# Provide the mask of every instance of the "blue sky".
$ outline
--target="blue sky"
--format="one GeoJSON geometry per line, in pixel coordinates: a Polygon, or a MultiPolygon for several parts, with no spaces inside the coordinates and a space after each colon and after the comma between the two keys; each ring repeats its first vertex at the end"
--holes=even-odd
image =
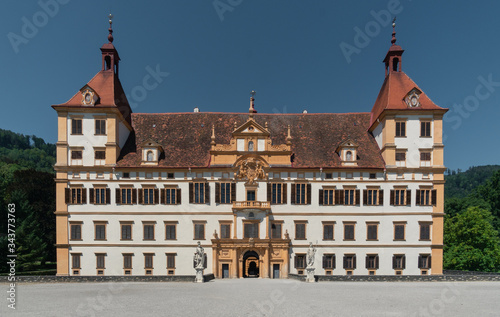
{"type": "Polygon", "coordinates": [[[2,96],[0,127],[25,134],[35,134],[50,142],[56,142],[56,112],[49,106],[65,102],[101,69],[100,47],[107,41],[107,14],[113,13],[114,43],[121,57],[120,72],[121,81],[134,106],[133,111],[146,113],[189,111],[198,106],[202,111],[247,112],[249,91],[256,90],[256,107],[259,112],[274,113],[296,113],[306,109],[311,113],[332,112],[367,112],[371,110],[384,79],[383,59],[390,45],[392,28],[386,17],[397,15],[397,43],[405,49],[401,67],[437,105],[451,109],[445,119],[445,165],[453,169],[489,164],[499,164],[500,149],[498,140],[500,108],[500,2],[496,1],[355,1],[241,0],[137,1],[58,0],[20,1],[3,1],[0,21],[4,35],[0,42],[1,60],[0,92],[2,96]],[[145,95],[139,93],[149,68],[170,74],[145,95]],[[349,47],[356,52],[344,53],[340,47],[349,47]]]}

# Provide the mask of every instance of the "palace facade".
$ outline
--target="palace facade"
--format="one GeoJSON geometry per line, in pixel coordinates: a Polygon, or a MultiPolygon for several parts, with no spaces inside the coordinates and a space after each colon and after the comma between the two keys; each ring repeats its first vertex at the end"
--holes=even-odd
{"type": "Polygon", "coordinates": [[[403,49],[397,45],[394,31],[391,45],[385,57],[385,80],[370,112],[338,114],[334,113],[258,114],[251,96],[249,112],[240,113],[218,113],[194,112],[150,114],[132,113],[118,76],[119,57],[110,29],[109,42],[102,46],[102,69],[67,102],[52,106],[58,117],[58,132],[56,173],[57,269],[57,275],[194,275],[193,256],[199,240],[206,253],[205,274],[213,273],[217,278],[257,277],[286,278],[290,274],[305,274],[307,249],[311,241],[317,250],[314,265],[316,275],[405,275],[442,274],[443,251],[444,181],[442,118],[447,110],[436,105],[401,69],[403,49]]]}

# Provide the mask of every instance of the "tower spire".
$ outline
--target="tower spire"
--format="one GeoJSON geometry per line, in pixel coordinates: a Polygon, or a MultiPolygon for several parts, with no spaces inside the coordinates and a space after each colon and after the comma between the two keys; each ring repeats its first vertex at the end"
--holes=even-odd
{"type": "Polygon", "coordinates": [[[112,33],[113,33],[112,24],[113,15],[111,14],[109,14],[109,27],[108,32],[109,30],[108,40],[110,44],[112,43],[114,39],[112,33]]]}
{"type": "Polygon", "coordinates": [[[404,51],[400,46],[396,44],[396,33],[395,29],[396,25],[395,21],[397,20],[395,16],[392,22],[393,31],[392,32],[391,45],[383,61],[385,65],[385,76],[389,75],[390,73],[401,72],[402,59],[402,55],[404,51]]]}
{"type": "Polygon", "coordinates": [[[391,41],[392,45],[395,45],[396,41],[396,34],[395,30],[396,22],[395,24],[396,18],[395,16],[392,22],[393,31],[392,33],[392,37],[391,41]]]}

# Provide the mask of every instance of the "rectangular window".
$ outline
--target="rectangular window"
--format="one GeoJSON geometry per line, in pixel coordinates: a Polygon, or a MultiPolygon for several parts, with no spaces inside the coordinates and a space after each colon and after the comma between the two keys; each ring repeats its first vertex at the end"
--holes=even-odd
{"type": "Polygon", "coordinates": [[[71,255],[72,261],[72,269],[80,269],[81,267],[80,260],[81,254],[73,254],[71,255]]]}
{"type": "Polygon", "coordinates": [[[393,258],[393,269],[398,269],[400,270],[405,269],[405,255],[394,255],[393,258]]]}
{"type": "Polygon", "coordinates": [[[379,196],[383,195],[382,194],[382,191],[378,189],[366,189],[368,190],[364,190],[364,205],[373,206],[379,205],[380,204],[379,199],[380,201],[379,196]]]}
{"type": "Polygon", "coordinates": [[[379,259],[378,255],[374,254],[376,255],[367,255],[366,258],[366,268],[369,269],[378,269],[379,267],[379,259]]]}
{"type": "Polygon", "coordinates": [[[81,135],[82,133],[82,119],[72,119],[72,134],[77,135],[81,135]]]}
{"type": "Polygon", "coordinates": [[[325,179],[333,179],[333,173],[325,173],[325,179]]]}
{"type": "Polygon", "coordinates": [[[144,255],[145,257],[145,269],[153,269],[153,254],[146,254],[144,255]]]}
{"type": "Polygon", "coordinates": [[[372,223],[367,223],[367,240],[378,240],[378,224],[372,223]]]}
{"type": "Polygon", "coordinates": [[[323,257],[323,268],[327,270],[330,270],[335,269],[335,255],[333,254],[324,254],[323,257]]]}
{"type": "Polygon", "coordinates": [[[396,166],[406,166],[406,151],[397,151],[395,155],[396,166]]]}
{"type": "Polygon", "coordinates": [[[416,204],[422,206],[430,206],[432,201],[431,200],[431,190],[429,189],[419,189],[421,190],[417,190],[416,204]]]}
{"type": "Polygon", "coordinates": [[[155,239],[154,232],[154,224],[144,224],[143,227],[144,234],[143,239],[146,240],[153,240],[155,239]]]}
{"type": "Polygon", "coordinates": [[[302,269],[306,268],[306,255],[304,254],[297,254],[295,257],[295,268],[298,269],[302,269]]]}
{"type": "Polygon", "coordinates": [[[96,268],[99,269],[104,269],[105,267],[105,255],[103,254],[96,254],[96,268]]]}
{"type": "Polygon", "coordinates": [[[283,202],[283,184],[281,183],[272,183],[271,186],[272,186],[272,190],[271,203],[274,204],[282,204],[283,202]]]}
{"type": "Polygon", "coordinates": [[[394,223],[394,240],[405,240],[405,224],[401,223],[394,223]]]}
{"type": "Polygon", "coordinates": [[[431,166],[431,152],[427,151],[425,152],[420,152],[420,166],[431,166]]]}
{"type": "Polygon", "coordinates": [[[334,240],[334,223],[324,223],[323,226],[323,240],[334,240]]]}
{"type": "Polygon", "coordinates": [[[391,205],[398,206],[410,205],[411,203],[411,191],[406,189],[407,188],[403,188],[399,189],[391,190],[391,205]]]}
{"type": "Polygon", "coordinates": [[[430,240],[430,230],[431,224],[429,223],[420,223],[420,240],[430,240]]]}
{"type": "Polygon", "coordinates": [[[172,205],[181,203],[180,202],[180,196],[179,198],[180,193],[180,189],[176,188],[165,188],[162,192],[163,195],[162,200],[162,204],[172,205]]]}
{"type": "Polygon", "coordinates": [[[254,190],[247,190],[247,199],[245,200],[250,201],[255,201],[256,199],[256,191],[254,190]]]}
{"type": "Polygon", "coordinates": [[[104,119],[96,119],[95,122],[95,134],[98,135],[106,135],[106,120],[104,119]]]}
{"type": "Polygon", "coordinates": [[[121,240],[132,240],[132,225],[130,224],[121,224],[121,240]]]}
{"type": "Polygon", "coordinates": [[[355,269],[356,267],[356,255],[352,254],[346,254],[345,256],[344,254],[343,265],[344,269],[351,270],[355,269]]]}
{"type": "Polygon", "coordinates": [[[81,240],[81,224],[72,224],[70,225],[71,231],[71,240],[81,240]]]}
{"type": "Polygon", "coordinates": [[[355,240],[355,224],[353,223],[344,223],[344,240],[355,240]]]}
{"type": "Polygon", "coordinates": [[[406,135],[406,122],[404,121],[397,121],[396,124],[396,132],[395,136],[398,137],[405,137],[406,135]]]}
{"type": "Polygon", "coordinates": [[[124,254],[123,257],[123,263],[124,269],[132,269],[132,255],[130,254],[124,254]]]}
{"type": "Polygon", "coordinates": [[[259,236],[259,223],[244,223],[244,238],[258,238],[259,236]]]}
{"type": "Polygon", "coordinates": [[[87,191],[83,188],[71,188],[71,198],[70,203],[73,204],[82,204],[84,200],[83,197],[85,192],[87,191]]]}
{"type": "Polygon", "coordinates": [[[308,184],[302,183],[297,183],[299,184],[295,184],[295,204],[306,204],[306,194],[307,190],[306,185],[308,184]]]}
{"type": "Polygon", "coordinates": [[[167,269],[175,269],[175,254],[166,254],[166,259],[167,269]]]}
{"type": "Polygon", "coordinates": [[[344,192],[344,205],[355,205],[355,190],[353,189],[345,189],[344,192]]]}
{"type": "Polygon", "coordinates": [[[176,240],[176,224],[165,224],[166,236],[166,240],[176,240]]]}
{"type": "Polygon", "coordinates": [[[104,224],[95,224],[95,240],[106,240],[106,225],[104,224]]]}
{"type": "Polygon", "coordinates": [[[271,225],[271,238],[276,239],[281,239],[282,235],[282,223],[273,222],[271,225]]]}
{"type": "Polygon", "coordinates": [[[370,173],[369,175],[369,179],[376,179],[376,173],[370,173]]]}
{"type": "Polygon", "coordinates": [[[295,239],[298,240],[305,240],[306,238],[306,223],[302,222],[300,223],[295,223],[295,239]]]}
{"type": "Polygon", "coordinates": [[[431,267],[431,255],[427,254],[420,254],[418,260],[418,268],[425,269],[430,269],[431,267]]]}
{"type": "Polygon", "coordinates": [[[423,137],[430,137],[431,135],[431,122],[429,121],[421,121],[421,129],[420,136],[423,137]]]}
{"type": "Polygon", "coordinates": [[[205,223],[194,223],[194,239],[197,240],[205,240],[205,223]]]}
{"type": "Polygon", "coordinates": [[[95,153],[95,159],[98,160],[105,160],[105,153],[107,153],[103,150],[96,150],[95,153]]]}
{"type": "Polygon", "coordinates": [[[102,205],[110,203],[109,202],[110,196],[109,198],[110,193],[110,189],[99,187],[91,189],[90,190],[90,199],[91,203],[98,205],[102,205]]]}
{"type": "Polygon", "coordinates": [[[146,188],[142,189],[142,196],[143,194],[142,200],[142,204],[149,205],[155,204],[155,189],[153,188],[146,188]]]}
{"type": "Polygon", "coordinates": [[[224,239],[228,239],[230,238],[231,224],[227,223],[221,223],[220,226],[221,238],[224,239]]]}
{"type": "Polygon", "coordinates": [[[79,150],[71,150],[71,159],[74,160],[81,160],[83,156],[83,151],[79,150]]]}
{"type": "Polygon", "coordinates": [[[335,189],[326,189],[324,190],[323,191],[323,205],[335,205],[335,189]]]}
{"type": "Polygon", "coordinates": [[[135,189],[129,188],[121,188],[121,204],[132,204],[133,202],[133,196],[135,189]]]}
{"type": "Polygon", "coordinates": [[[231,202],[231,183],[220,183],[220,203],[223,204],[230,204],[231,202]]]}
{"type": "Polygon", "coordinates": [[[202,182],[204,183],[193,183],[193,194],[194,198],[193,203],[200,204],[204,204],[205,202],[205,187],[206,183],[202,182]]]}

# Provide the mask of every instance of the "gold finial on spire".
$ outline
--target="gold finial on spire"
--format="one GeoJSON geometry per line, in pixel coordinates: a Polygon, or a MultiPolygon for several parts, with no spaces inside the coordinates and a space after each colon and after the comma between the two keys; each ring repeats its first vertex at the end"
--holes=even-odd
{"type": "Polygon", "coordinates": [[[253,118],[253,114],[257,112],[254,107],[254,100],[255,100],[254,96],[256,93],[253,89],[250,94],[251,94],[250,101],[250,106],[249,110],[250,118],[253,118]]]}
{"type": "Polygon", "coordinates": [[[111,14],[109,14],[109,27],[108,31],[109,31],[108,39],[109,43],[112,43],[113,41],[113,37],[112,32],[113,34],[112,23],[113,15],[111,14]]]}
{"type": "Polygon", "coordinates": [[[391,41],[392,45],[395,45],[396,41],[396,36],[395,38],[396,33],[395,30],[396,22],[395,24],[396,18],[395,16],[392,22],[393,31],[392,33],[392,37],[391,41]]]}
{"type": "Polygon", "coordinates": [[[291,144],[291,140],[292,138],[290,132],[290,125],[288,125],[287,128],[287,133],[286,144],[289,145],[291,144]]]}
{"type": "Polygon", "coordinates": [[[215,138],[215,126],[213,123],[212,128],[211,143],[211,145],[216,145],[215,138]]]}

